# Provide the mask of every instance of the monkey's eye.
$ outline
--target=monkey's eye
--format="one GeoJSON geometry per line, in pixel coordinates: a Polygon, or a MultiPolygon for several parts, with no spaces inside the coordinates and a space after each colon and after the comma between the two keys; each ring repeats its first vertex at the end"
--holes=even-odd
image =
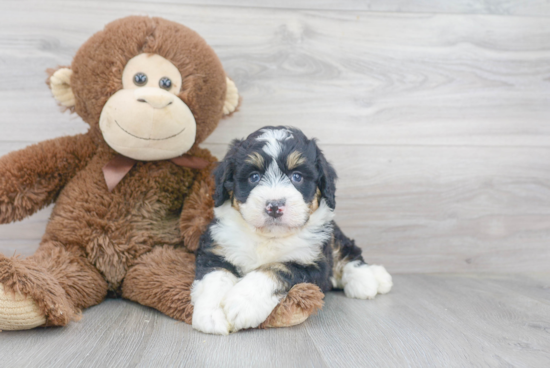
{"type": "Polygon", "coordinates": [[[143,73],[139,72],[135,74],[133,78],[134,84],[138,86],[142,86],[146,84],[147,82],[147,76],[143,73]]]}
{"type": "Polygon", "coordinates": [[[256,173],[252,173],[249,177],[248,179],[250,183],[254,183],[252,184],[259,182],[260,178],[261,178],[260,174],[256,173]]]}
{"type": "Polygon", "coordinates": [[[302,182],[303,178],[303,177],[300,173],[296,172],[292,174],[291,179],[293,182],[298,183],[302,182]]]}
{"type": "Polygon", "coordinates": [[[171,88],[172,84],[171,80],[169,78],[165,77],[164,77],[159,80],[159,87],[164,89],[168,90],[171,88]]]}

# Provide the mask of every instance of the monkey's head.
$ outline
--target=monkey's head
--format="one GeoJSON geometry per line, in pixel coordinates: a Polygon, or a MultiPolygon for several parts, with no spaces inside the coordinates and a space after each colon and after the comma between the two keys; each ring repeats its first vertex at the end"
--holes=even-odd
{"type": "Polygon", "coordinates": [[[232,81],[228,79],[216,54],[197,33],[182,25],[159,18],[133,16],[114,21],[90,38],[78,51],[70,68],[58,68],[48,80],[54,96],[61,105],[77,113],[116,152],[135,159],[148,161],[170,159],[181,155],[205,139],[215,128],[222,117],[235,111],[239,101],[238,91],[232,81]]]}

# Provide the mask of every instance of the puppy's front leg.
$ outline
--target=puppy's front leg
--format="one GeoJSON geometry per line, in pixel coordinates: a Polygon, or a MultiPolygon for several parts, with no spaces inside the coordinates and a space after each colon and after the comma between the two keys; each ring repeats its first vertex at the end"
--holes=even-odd
{"type": "Polygon", "coordinates": [[[222,303],[224,311],[232,332],[248,328],[253,328],[259,326],[270,314],[285,294],[280,288],[281,285],[267,273],[260,271],[252,271],[237,283],[226,295],[222,303]]]}
{"type": "Polygon", "coordinates": [[[227,293],[238,281],[237,274],[237,270],[221,256],[216,253],[216,246],[207,232],[201,239],[201,244],[198,250],[196,258],[196,267],[195,280],[192,286],[191,295],[191,300],[194,306],[192,321],[193,328],[206,333],[227,335],[230,330],[230,326],[227,320],[224,312],[221,306],[221,302],[227,293]]]}
{"type": "Polygon", "coordinates": [[[237,282],[237,277],[226,270],[220,269],[207,274],[200,280],[195,280],[192,287],[191,294],[191,299],[194,306],[192,321],[193,328],[202,332],[216,334],[227,335],[231,329],[221,306],[221,301],[227,293],[237,282]]]}
{"type": "Polygon", "coordinates": [[[227,319],[231,326],[231,331],[237,331],[242,329],[258,327],[270,315],[273,310],[294,285],[301,283],[311,283],[319,285],[322,289],[326,290],[330,287],[323,284],[323,280],[328,280],[328,265],[323,261],[314,264],[306,265],[291,262],[267,264],[249,273],[234,286],[226,295],[222,303],[227,319]]]}

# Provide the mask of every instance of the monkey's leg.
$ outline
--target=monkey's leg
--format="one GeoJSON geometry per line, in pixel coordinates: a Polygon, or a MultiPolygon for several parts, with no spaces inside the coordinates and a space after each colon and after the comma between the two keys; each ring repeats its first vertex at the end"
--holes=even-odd
{"type": "Polygon", "coordinates": [[[195,269],[195,256],[182,248],[174,248],[170,246],[159,246],[137,259],[135,263],[128,271],[122,285],[122,297],[156,309],[173,318],[190,324],[193,310],[191,305],[190,290],[194,279],[195,269]]]}
{"type": "Polygon", "coordinates": [[[294,285],[286,296],[259,327],[259,328],[282,327],[287,327],[297,325],[304,322],[311,315],[317,313],[323,306],[323,300],[324,296],[319,287],[314,284],[306,283],[302,283],[294,285]]]}
{"type": "MultiPolygon", "coordinates": [[[[184,249],[165,246],[157,248],[141,257],[128,271],[122,287],[123,297],[134,301],[146,306],[152,307],[173,318],[191,324],[193,312],[190,294],[195,274],[195,257],[184,249]]],[[[294,287],[260,327],[263,328],[292,326],[303,322],[312,314],[322,307],[324,295],[317,286],[310,284],[299,284],[294,287]]]]}
{"type": "Polygon", "coordinates": [[[25,259],[21,259],[16,257],[8,258],[0,254],[0,330],[18,330],[29,329],[40,326],[63,326],[78,317],[81,310],[90,306],[97,304],[103,300],[107,292],[107,284],[100,274],[84,257],[69,251],[61,245],[49,242],[42,244],[34,255],[25,259]]]}

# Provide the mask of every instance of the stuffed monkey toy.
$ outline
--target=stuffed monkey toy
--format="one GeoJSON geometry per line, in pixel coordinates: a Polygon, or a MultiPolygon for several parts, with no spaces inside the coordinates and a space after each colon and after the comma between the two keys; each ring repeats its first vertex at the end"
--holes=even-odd
{"type": "MultiPolygon", "coordinates": [[[[35,254],[25,259],[0,255],[0,330],[20,330],[43,326],[63,326],[78,318],[83,309],[98,304],[108,295],[121,297],[155,308],[173,318],[190,323],[192,314],[190,290],[194,277],[194,253],[200,236],[213,216],[213,182],[210,173],[216,161],[209,151],[198,147],[216,127],[220,119],[236,111],[239,99],[235,84],[227,77],[215,53],[198,34],[182,25],[159,18],[133,16],[114,21],[93,36],[79,49],[70,66],[51,71],[47,82],[59,104],[80,116],[90,127],[86,134],[63,137],[39,143],[0,158],[0,224],[24,219],[49,204],[55,203],[46,231],[35,254]]],[[[323,295],[315,285],[301,284],[295,287],[260,327],[279,327],[300,323],[322,306],[323,295]]]]}

